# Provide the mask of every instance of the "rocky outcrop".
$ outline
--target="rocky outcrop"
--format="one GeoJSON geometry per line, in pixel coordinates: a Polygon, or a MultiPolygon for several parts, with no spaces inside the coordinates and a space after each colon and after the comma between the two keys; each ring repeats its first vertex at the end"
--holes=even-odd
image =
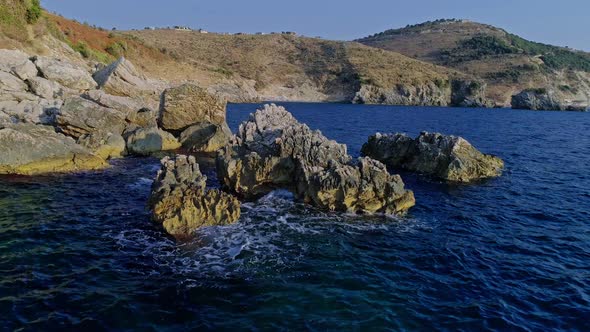
{"type": "Polygon", "coordinates": [[[104,107],[111,108],[123,113],[127,122],[142,127],[147,127],[156,126],[157,112],[149,108],[151,106],[134,98],[110,95],[101,90],[92,90],[85,93],[82,97],[92,101],[104,107]]]}
{"type": "Polygon", "coordinates": [[[407,105],[420,106],[446,106],[449,104],[451,91],[448,87],[439,87],[434,82],[417,86],[409,85],[397,85],[391,88],[384,88],[371,85],[362,85],[360,89],[356,94],[352,103],[365,104],[407,105]]]}
{"type": "Polygon", "coordinates": [[[37,68],[34,63],[30,61],[29,56],[25,53],[19,50],[14,50],[0,49],[0,71],[10,73],[14,75],[23,81],[33,77],[37,77],[37,68]]]}
{"type": "Polygon", "coordinates": [[[35,64],[44,77],[49,80],[56,82],[65,87],[79,91],[94,89],[97,85],[88,71],[84,68],[69,62],[62,61],[58,59],[40,56],[35,57],[35,64]]]}
{"type": "Polygon", "coordinates": [[[487,85],[485,82],[478,80],[469,80],[455,79],[451,81],[451,87],[452,91],[451,96],[451,106],[457,107],[480,108],[491,108],[495,106],[495,103],[486,97],[486,89],[487,85]]]}
{"type": "Polygon", "coordinates": [[[152,213],[153,220],[162,226],[170,234],[176,237],[188,237],[201,227],[232,224],[237,221],[240,215],[240,203],[236,198],[217,189],[206,189],[206,176],[202,175],[194,157],[180,155],[173,159],[167,157],[161,160],[162,167],[152,186],[152,191],[148,205],[152,213]]]}
{"type": "Polygon", "coordinates": [[[383,164],[369,159],[354,160],[347,154],[346,146],[326,138],[318,131],[312,131],[307,125],[299,123],[293,116],[282,107],[267,105],[250,116],[249,120],[241,124],[238,132],[232,139],[231,144],[220,151],[217,158],[217,170],[219,179],[225,188],[245,198],[254,198],[279,188],[291,190],[299,199],[324,209],[362,213],[402,213],[414,205],[413,192],[404,189],[404,184],[399,176],[389,174],[383,164]]]}
{"type": "Polygon", "coordinates": [[[553,90],[541,88],[542,89],[527,89],[517,94],[512,96],[511,103],[511,107],[515,109],[542,110],[549,110],[586,111],[590,105],[588,103],[567,101],[558,93],[553,90]]]}
{"type": "Polygon", "coordinates": [[[24,95],[31,98],[25,98],[17,100],[0,101],[0,114],[4,116],[4,123],[22,123],[45,124],[52,124],[54,120],[55,115],[63,104],[62,100],[51,100],[38,98],[30,95],[24,95]]]}
{"type": "Polygon", "coordinates": [[[217,125],[205,123],[201,123],[189,127],[180,134],[180,142],[183,148],[193,152],[213,152],[217,151],[228,144],[232,134],[227,124],[217,125]]]}
{"type": "Polygon", "coordinates": [[[148,128],[140,128],[128,135],[126,140],[127,144],[128,153],[145,156],[153,154],[157,152],[173,150],[180,148],[182,146],[175,137],[171,134],[156,127],[152,127],[148,128]]]}
{"type": "Polygon", "coordinates": [[[69,136],[76,138],[85,135],[100,131],[109,132],[115,134],[121,134],[125,128],[126,124],[124,114],[116,110],[104,107],[80,97],[74,97],[66,100],[56,117],[56,125],[62,132],[69,136]]]}
{"type": "Polygon", "coordinates": [[[76,95],[75,92],[60,85],[59,83],[51,81],[41,77],[31,77],[26,81],[32,93],[42,98],[50,100],[51,99],[62,99],[76,95]]]}
{"type": "Polygon", "coordinates": [[[382,162],[394,169],[402,169],[422,173],[446,180],[457,182],[468,182],[479,179],[500,176],[504,165],[500,158],[490,155],[483,154],[476,149],[466,140],[461,137],[443,135],[436,133],[423,132],[415,140],[403,134],[377,134],[370,137],[368,142],[362,146],[362,154],[382,162]]]}
{"type": "Polygon", "coordinates": [[[17,174],[28,175],[57,172],[65,172],[100,169],[107,166],[103,159],[98,157],[80,145],[76,144],[74,140],[61,134],[55,132],[53,128],[48,126],[20,123],[0,127],[0,174],[17,174]]]}
{"type": "Polygon", "coordinates": [[[192,84],[185,84],[178,87],[172,88],[165,90],[163,94],[159,122],[160,127],[168,131],[175,132],[180,132],[192,125],[202,123],[221,125],[225,123],[226,109],[225,111],[226,102],[217,97],[210,94],[204,89],[192,84]]]}
{"type": "Polygon", "coordinates": [[[93,77],[99,85],[99,88],[112,95],[137,98],[141,98],[145,102],[149,102],[152,109],[156,109],[160,94],[164,87],[163,83],[149,80],[140,72],[136,69],[134,65],[123,57],[95,73],[93,77]]]}

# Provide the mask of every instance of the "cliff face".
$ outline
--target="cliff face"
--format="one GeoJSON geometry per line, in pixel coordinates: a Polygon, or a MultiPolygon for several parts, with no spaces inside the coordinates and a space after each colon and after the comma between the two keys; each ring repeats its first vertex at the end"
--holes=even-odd
{"type": "MultiPolygon", "coordinates": [[[[497,27],[464,20],[438,20],[397,29],[389,30],[358,40],[362,44],[390,51],[398,52],[410,57],[465,73],[474,78],[483,82],[486,86],[484,99],[492,100],[483,104],[509,107],[513,96],[525,90],[536,89],[554,90],[553,98],[558,98],[559,105],[590,105],[589,93],[590,53],[528,41],[497,27]]],[[[476,106],[483,103],[475,101],[476,106]]]]}

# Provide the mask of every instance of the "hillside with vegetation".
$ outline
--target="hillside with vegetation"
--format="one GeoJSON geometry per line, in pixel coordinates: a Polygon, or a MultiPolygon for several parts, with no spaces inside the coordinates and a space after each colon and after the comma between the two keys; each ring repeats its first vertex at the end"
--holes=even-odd
{"type": "Polygon", "coordinates": [[[559,47],[530,41],[492,26],[464,20],[449,19],[430,22],[389,30],[358,40],[362,44],[373,47],[401,53],[407,56],[442,66],[448,67],[481,79],[488,84],[488,96],[500,105],[507,105],[512,95],[526,89],[546,89],[556,91],[564,100],[588,102],[590,92],[588,88],[590,81],[590,54],[565,47],[559,47]]]}

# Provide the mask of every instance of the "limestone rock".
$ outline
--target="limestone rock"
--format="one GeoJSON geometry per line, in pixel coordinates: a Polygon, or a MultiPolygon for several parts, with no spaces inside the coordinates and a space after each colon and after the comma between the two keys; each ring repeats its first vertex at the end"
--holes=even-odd
{"type": "Polygon", "coordinates": [[[96,88],[96,83],[88,71],[84,68],[72,63],[46,57],[39,56],[35,58],[35,64],[44,77],[49,80],[54,81],[65,87],[80,91],[96,88]]]}
{"type": "Polygon", "coordinates": [[[27,175],[57,172],[67,172],[85,170],[93,170],[103,168],[107,166],[104,160],[94,155],[89,151],[76,143],[70,138],[56,132],[52,127],[32,124],[12,124],[0,128],[0,174],[18,174],[27,175]]]}
{"type": "Polygon", "coordinates": [[[157,152],[173,150],[180,148],[181,145],[175,137],[171,134],[156,127],[151,127],[149,128],[140,128],[133,132],[127,136],[127,148],[130,153],[140,155],[149,155],[157,152]]]}
{"type": "Polygon", "coordinates": [[[121,134],[125,128],[125,115],[113,109],[104,107],[80,97],[73,97],[65,101],[63,106],[56,117],[56,123],[59,129],[64,133],[75,138],[95,132],[102,131],[106,131],[115,134],[121,134]]]}
{"type": "Polygon", "coordinates": [[[80,137],[77,143],[87,148],[99,157],[106,160],[108,159],[121,158],[124,154],[126,147],[126,143],[124,139],[121,135],[102,131],[99,131],[80,137]]]}
{"type": "Polygon", "coordinates": [[[391,134],[387,135],[377,134],[370,137],[368,142],[363,145],[362,154],[378,160],[395,169],[403,169],[430,175],[446,180],[456,182],[468,182],[479,179],[500,176],[504,165],[503,161],[499,157],[483,154],[476,149],[466,140],[461,137],[443,135],[436,133],[423,132],[415,140],[403,134],[391,134]]]}
{"type": "Polygon", "coordinates": [[[486,98],[486,90],[487,86],[485,82],[478,80],[466,80],[454,79],[451,83],[452,90],[451,99],[451,106],[460,107],[472,107],[476,108],[481,107],[485,107],[490,108],[495,106],[494,102],[486,98]]]}
{"type": "Polygon", "coordinates": [[[29,56],[25,53],[19,50],[14,50],[0,49],[0,71],[2,71],[13,74],[22,80],[26,80],[33,77],[37,76],[38,72],[36,67],[33,62],[30,61],[29,56]]]}
{"type": "Polygon", "coordinates": [[[236,198],[217,189],[206,189],[206,176],[202,175],[194,157],[190,156],[179,155],[172,159],[167,157],[161,160],[162,166],[152,186],[152,191],[149,202],[153,220],[162,226],[170,234],[177,237],[188,237],[201,227],[232,224],[238,220],[240,215],[240,203],[236,198]]]}
{"type": "Polygon", "coordinates": [[[7,119],[8,117],[11,123],[22,123],[45,124],[53,124],[55,115],[59,110],[63,103],[62,100],[55,99],[49,100],[36,97],[26,98],[26,99],[3,101],[0,102],[0,113],[5,114],[7,119]]]}
{"type": "Polygon", "coordinates": [[[164,88],[161,82],[157,82],[149,80],[140,72],[136,69],[134,65],[123,57],[94,73],[93,78],[98,84],[99,88],[112,95],[128,97],[142,98],[153,101],[156,105],[150,105],[150,109],[156,106],[161,92],[164,88]]]}
{"type": "Polygon", "coordinates": [[[111,95],[101,90],[91,90],[82,95],[83,97],[96,103],[104,107],[114,109],[123,113],[128,123],[136,124],[141,127],[145,127],[156,126],[157,122],[157,113],[149,108],[149,106],[140,100],[129,97],[111,95]]]}
{"type": "Polygon", "coordinates": [[[567,108],[562,103],[559,97],[552,91],[544,89],[527,89],[511,97],[511,105],[513,109],[543,110],[564,110],[567,108]]]}
{"type": "Polygon", "coordinates": [[[446,106],[449,104],[451,91],[449,87],[439,87],[434,82],[417,85],[405,85],[399,84],[389,88],[384,88],[366,84],[361,86],[353,99],[353,103],[364,104],[406,105],[421,106],[446,106]]]}
{"type": "Polygon", "coordinates": [[[205,123],[201,123],[189,127],[180,134],[180,142],[185,149],[195,152],[213,152],[217,151],[226,145],[227,145],[232,134],[227,124],[219,125],[205,123]]]}
{"type": "Polygon", "coordinates": [[[74,92],[70,90],[65,88],[58,83],[41,77],[28,78],[27,82],[29,86],[31,91],[38,96],[45,99],[62,99],[67,96],[71,96],[74,95],[74,92]]]}
{"type": "Polygon", "coordinates": [[[296,197],[321,208],[358,213],[402,213],[414,205],[413,192],[404,189],[404,184],[400,177],[390,175],[381,163],[366,159],[354,161],[347,153],[346,146],[326,138],[318,131],[312,131],[307,125],[299,123],[293,116],[282,107],[268,105],[251,115],[249,120],[241,124],[238,132],[232,139],[231,144],[220,151],[217,158],[217,171],[220,181],[224,187],[246,198],[258,197],[278,188],[288,189],[295,193],[296,197]]]}
{"type": "Polygon", "coordinates": [[[20,79],[12,74],[6,72],[0,71],[0,90],[9,91],[19,92],[23,93],[27,91],[28,87],[25,82],[20,79]]]}
{"type": "Polygon", "coordinates": [[[168,89],[164,91],[161,112],[159,122],[160,127],[169,131],[181,131],[194,124],[203,122],[218,125],[225,123],[226,105],[224,101],[209,93],[204,89],[192,84],[185,84],[178,87],[168,89]]]}

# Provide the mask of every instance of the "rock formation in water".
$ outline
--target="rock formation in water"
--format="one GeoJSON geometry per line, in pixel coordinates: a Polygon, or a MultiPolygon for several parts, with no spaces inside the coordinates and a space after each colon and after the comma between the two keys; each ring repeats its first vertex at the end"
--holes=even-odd
{"type": "Polygon", "coordinates": [[[566,102],[556,91],[544,89],[526,89],[512,97],[511,104],[512,108],[517,109],[542,110],[558,110],[581,111],[585,111],[589,107],[587,103],[566,102]]]}
{"type": "Polygon", "coordinates": [[[347,154],[346,146],[328,139],[318,131],[311,130],[307,125],[300,123],[282,107],[267,105],[250,116],[249,120],[241,124],[238,132],[232,139],[231,144],[220,151],[217,158],[217,170],[220,181],[225,188],[245,198],[254,198],[265,194],[275,189],[282,188],[290,190],[301,200],[324,209],[362,213],[402,213],[414,205],[414,197],[412,192],[404,189],[404,184],[399,176],[389,174],[382,163],[366,158],[353,159],[347,154]]]}
{"type": "Polygon", "coordinates": [[[361,154],[381,161],[393,169],[402,169],[422,173],[453,182],[468,182],[479,179],[499,176],[504,166],[503,162],[500,158],[490,155],[483,154],[476,149],[466,140],[461,137],[442,135],[443,134],[422,132],[415,140],[403,134],[377,134],[370,137],[368,142],[363,145],[361,154]]]}
{"type": "Polygon", "coordinates": [[[206,176],[202,175],[194,156],[177,155],[174,159],[166,157],[161,161],[162,166],[152,186],[152,191],[149,202],[153,220],[161,225],[170,234],[176,237],[188,237],[196,230],[204,226],[226,225],[236,222],[240,215],[240,204],[236,197],[219,190],[206,188],[206,176]]]}

